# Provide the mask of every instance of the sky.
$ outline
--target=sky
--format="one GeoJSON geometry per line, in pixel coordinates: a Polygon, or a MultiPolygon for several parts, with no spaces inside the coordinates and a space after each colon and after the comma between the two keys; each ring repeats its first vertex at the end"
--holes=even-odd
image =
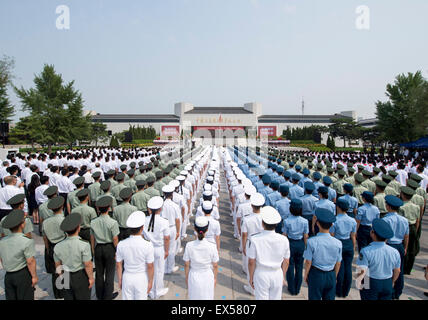
{"type": "MultiPolygon", "coordinates": [[[[428,79],[428,0],[165,0],[36,0],[0,0],[0,54],[15,58],[14,85],[28,89],[34,86],[34,76],[40,73],[44,64],[53,64],[66,82],[75,80],[75,88],[81,92],[85,102],[85,109],[100,113],[169,114],[174,113],[174,102],[188,102],[198,106],[241,106],[248,102],[260,102],[265,114],[301,114],[302,96],[305,102],[305,114],[330,114],[351,110],[357,111],[357,117],[374,117],[376,100],[386,100],[385,87],[400,73],[421,71],[428,79]],[[56,8],[61,5],[68,5],[70,16],[70,30],[59,30],[56,26],[57,15],[56,8]],[[369,30],[356,28],[356,20],[362,15],[355,10],[363,4],[370,10],[369,30]]],[[[11,99],[17,110],[15,120],[24,115],[16,95],[10,90],[11,99]]]]}

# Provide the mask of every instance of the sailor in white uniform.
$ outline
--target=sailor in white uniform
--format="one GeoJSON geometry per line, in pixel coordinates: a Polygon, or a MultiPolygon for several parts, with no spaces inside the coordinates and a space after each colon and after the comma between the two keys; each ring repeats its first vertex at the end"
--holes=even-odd
{"type": "MultiPolygon", "coordinates": [[[[218,252],[220,249],[220,239],[221,229],[220,224],[212,215],[212,214],[214,210],[212,209],[216,208],[212,203],[211,201],[204,201],[201,207],[202,212],[204,216],[208,219],[209,223],[209,227],[207,233],[206,231],[205,238],[210,242],[216,244],[218,252]]],[[[195,235],[197,236],[196,232],[195,235]]]]}
{"type": "Polygon", "coordinates": [[[284,236],[275,232],[276,225],[281,222],[281,217],[276,209],[267,205],[261,209],[260,215],[262,219],[262,223],[264,230],[260,233],[253,235],[249,241],[249,246],[247,251],[247,255],[249,260],[249,274],[250,284],[255,291],[255,296],[257,300],[281,300],[282,294],[282,289],[289,263],[290,252],[288,239],[284,236]]]}
{"type": "Polygon", "coordinates": [[[249,241],[253,235],[263,231],[262,220],[260,214],[260,208],[265,204],[265,199],[263,195],[259,193],[256,193],[251,196],[250,201],[252,206],[253,212],[249,215],[243,219],[242,228],[241,230],[242,234],[242,239],[241,237],[243,252],[243,267],[244,271],[247,275],[248,285],[244,285],[244,289],[249,293],[254,295],[254,290],[249,284],[248,259],[246,252],[248,249],[249,241]]]}
{"type": "Polygon", "coordinates": [[[184,214],[181,226],[181,239],[185,239],[187,236],[186,231],[187,225],[189,221],[189,210],[191,199],[191,197],[190,190],[185,187],[185,179],[187,179],[183,176],[181,175],[176,178],[180,183],[179,187],[178,188],[178,194],[182,195],[184,199],[184,205],[185,203],[184,210],[184,214]]]}
{"type": "MultiPolygon", "coordinates": [[[[239,206],[238,207],[236,215],[236,222],[238,230],[238,239],[241,239],[241,230],[244,217],[248,216],[253,213],[252,205],[251,204],[250,199],[253,194],[257,193],[256,189],[253,185],[249,185],[245,187],[244,192],[245,200],[240,202],[239,206]]],[[[239,251],[242,252],[242,242],[240,241],[239,251]]]]}
{"type": "Polygon", "coordinates": [[[209,220],[205,217],[197,217],[195,220],[195,230],[198,235],[198,239],[187,243],[183,257],[185,264],[185,269],[186,281],[188,289],[188,298],[191,300],[214,300],[214,289],[216,284],[217,278],[219,256],[216,245],[206,240],[205,235],[208,230],[209,224],[209,220]]]}
{"type": "Polygon", "coordinates": [[[143,238],[142,235],[146,219],[145,214],[141,211],[136,211],[129,216],[127,220],[127,227],[130,228],[130,237],[118,243],[116,254],[116,266],[118,278],[118,284],[122,291],[122,300],[147,300],[147,295],[151,290],[153,285],[154,271],[154,249],[153,244],[143,238]],[[123,273],[123,266],[125,270],[123,273]]]}
{"type": "Polygon", "coordinates": [[[172,199],[175,188],[170,184],[163,186],[162,191],[165,198],[162,210],[161,216],[168,220],[169,225],[170,237],[169,252],[166,263],[165,268],[165,273],[167,274],[178,271],[179,267],[175,265],[175,257],[179,248],[178,245],[178,240],[180,236],[180,218],[181,214],[180,212],[180,208],[172,199]]]}

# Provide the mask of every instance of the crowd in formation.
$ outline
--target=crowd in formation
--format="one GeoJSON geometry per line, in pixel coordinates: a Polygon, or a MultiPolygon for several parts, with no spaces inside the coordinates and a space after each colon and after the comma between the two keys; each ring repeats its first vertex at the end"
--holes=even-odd
{"type": "Polygon", "coordinates": [[[98,300],[110,300],[117,297],[114,287],[115,275],[124,300],[157,299],[167,294],[168,288],[164,286],[164,275],[177,272],[176,256],[183,253],[188,299],[213,299],[217,278],[221,233],[219,204],[220,178],[224,173],[227,191],[230,196],[230,214],[239,251],[242,255],[242,270],[247,276],[245,290],[257,299],[281,299],[284,281],[291,295],[299,295],[303,281],[308,283],[309,300],[329,299],[348,296],[351,288],[354,253],[359,252],[356,261],[364,278],[360,292],[362,300],[399,299],[404,287],[404,274],[410,274],[419,250],[421,227],[427,197],[428,171],[425,167],[426,160],[419,157],[368,154],[292,152],[270,149],[267,155],[251,148],[199,146],[190,151],[177,148],[162,149],[158,148],[134,149],[95,148],[86,150],[10,156],[0,167],[0,258],[5,272],[5,293],[8,300],[34,299],[34,289],[38,282],[33,234],[37,232],[43,237],[45,247],[44,258],[46,272],[51,274],[53,295],[57,299],[90,299],[93,285],[98,300]],[[192,219],[194,233],[183,248],[182,241],[189,236],[185,233],[192,219]]]}

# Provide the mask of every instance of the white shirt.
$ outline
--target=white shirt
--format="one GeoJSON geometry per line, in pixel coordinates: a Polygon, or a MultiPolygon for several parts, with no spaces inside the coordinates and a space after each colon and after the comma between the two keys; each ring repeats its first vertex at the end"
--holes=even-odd
{"type": "Polygon", "coordinates": [[[253,236],[251,240],[251,244],[248,249],[247,253],[248,259],[256,259],[256,269],[258,265],[259,266],[275,269],[280,269],[282,263],[284,259],[289,259],[290,255],[289,243],[288,239],[284,236],[275,232],[275,230],[270,231],[264,230],[258,234],[253,236]]]}
{"type": "Polygon", "coordinates": [[[210,242],[216,244],[216,237],[221,235],[221,230],[220,223],[212,217],[210,217],[212,216],[208,217],[209,223],[208,229],[205,235],[205,238],[210,242]]]}
{"type": "Polygon", "coordinates": [[[164,202],[161,214],[162,217],[168,220],[170,226],[172,227],[176,225],[176,219],[180,219],[181,213],[180,208],[175,202],[170,199],[166,199],[164,202]]]}
{"type": "MultiPolygon", "coordinates": [[[[213,205],[213,209],[210,215],[213,219],[218,220],[220,219],[219,212],[217,206],[214,206],[214,203],[213,205]]],[[[204,216],[206,214],[203,211],[201,206],[198,206],[195,216],[196,217],[200,216],[204,216]]]]}
{"type": "Polygon", "coordinates": [[[396,171],[398,174],[396,178],[396,179],[402,186],[406,186],[406,183],[408,175],[406,171],[401,169],[400,169],[396,171]]]}
{"type": "Polygon", "coordinates": [[[251,236],[264,230],[262,224],[262,219],[260,214],[256,214],[254,213],[249,216],[245,217],[244,216],[242,227],[241,229],[242,233],[247,233],[248,235],[248,239],[251,239],[251,236]]]}
{"type": "MultiPolygon", "coordinates": [[[[8,199],[9,200],[14,196],[18,194],[24,194],[24,190],[25,189],[16,187],[17,186],[6,185],[6,186],[0,189],[0,209],[5,210],[11,210],[12,208],[7,203],[8,199]]],[[[28,212],[27,200],[25,198],[25,203],[24,212],[28,212]]]]}
{"type": "Polygon", "coordinates": [[[45,190],[49,188],[49,185],[47,185],[43,184],[45,185],[41,185],[35,189],[35,198],[38,205],[39,203],[39,205],[47,201],[48,200],[47,196],[43,194],[45,190]]]}
{"type": "Polygon", "coordinates": [[[190,261],[190,270],[201,270],[212,269],[212,264],[219,261],[219,257],[216,245],[208,241],[204,238],[205,239],[192,241],[187,243],[183,256],[183,260],[187,262],[190,261]]]}
{"type": "Polygon", "coordinates": [[[169,224],[168,220],[162,217],[158,214],[156,214],[154,218],[154,226],[153,231],[148,231],[150,221],[152,216],[151,215],[147,217],[146,218],[145,224],[144,231],[143,231],[145,239],[149,241],[153,244],[154,247],[163,247],[164,245],[164,237],[170,236],[169,225],[169,224]]]}
{"type": "Polygon", "coordinates": [[[67,193],[72,192],[76,188],[74,184],[70,181],[68,177],[64,176],[60,176],[60,177],[56,179],[56,185],[58,188],[58,192],[61,193],[67,193]]]}
{"type": "Polygon", "coordinates": [[[142,236],[136,235],[132,235],[126,239],[119,242],[117,246],[116,257],[116,262],[120,262],[124,261],[124,266],[125,272],[132,273],[145,273],[147,269],[146,264],[154,262],[154,249],[153,244],[146,240],[142,236]]]}

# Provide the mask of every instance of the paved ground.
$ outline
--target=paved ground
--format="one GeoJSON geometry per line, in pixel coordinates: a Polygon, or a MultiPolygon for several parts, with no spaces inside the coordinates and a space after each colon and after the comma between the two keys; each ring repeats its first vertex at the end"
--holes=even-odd
{"type": "MultiPolygon", "coordinates": [[[[246,282],[246,275],[242,272],[241,261],[241,255],[238,250],[239,242],[233,238],[233,227],[231,224],[229,197],[225,191],[226,189],[224,177],[221,181],[220,208],[221,222],[222,231],[219,270],[217,285],[215,291],[215,299],[220,300],[242,300],[253,299],[255,298],[244,291],[243,287],[246,282]]],[[[403,300],[428,300],[423,294],[424,291],[428,291],[428,282],[425,280],[423,268],[428,264],[428,219],[424,218],[421,242],[421,253],[417,256],[413,273],[409,276],[405,276],[405,285],[404,292],[400,299],[403,300]]],[[[45,272],[43,253],[44,248],[42,239],[38,235],[34,235],[36,243],[37,259],[37,270],[39,277],[39,282],[36,288],[36,299],[41,300],[53,300],[53,295],[51,285],[50,275],[45,272]]],[[[187,292],[185,284],[184,265],[182,258],[182,254],[176,257],[177,265],[181,268],[174,274],[165,276],[165,284],[169,289],[169,293],[160,299],[168,300],[179,299],[187,299],[187,292]]],[[[306,284],[303,284],[301,292],[299,296],[290,296],[287,292],[286,286],[284,287],[283,299],[290,299],[307,300],[308,296],[306,284]]],[[[4,289],[4,270],[0,268],[0,300],[5,300],[4,289]]],[[[350,293],[346,300],[359,300],[360,297],[354,283],[350,293]]],[[[193,233],[191,226],[187,230],[188,236],[193,233]]],[[[95,293],[95,289],[92,290],[92,298],[96,300],[95,293]]],[[[115,282],[115,287],[117,290],[117,282],[115,282]]],[[[117,299],[121,299],[120,293],[117,299]]],[[[186,241],[181,244],[185,246],[186,241]]],[[[190,222],[193,223],[193,217],[190,222]]]]}

